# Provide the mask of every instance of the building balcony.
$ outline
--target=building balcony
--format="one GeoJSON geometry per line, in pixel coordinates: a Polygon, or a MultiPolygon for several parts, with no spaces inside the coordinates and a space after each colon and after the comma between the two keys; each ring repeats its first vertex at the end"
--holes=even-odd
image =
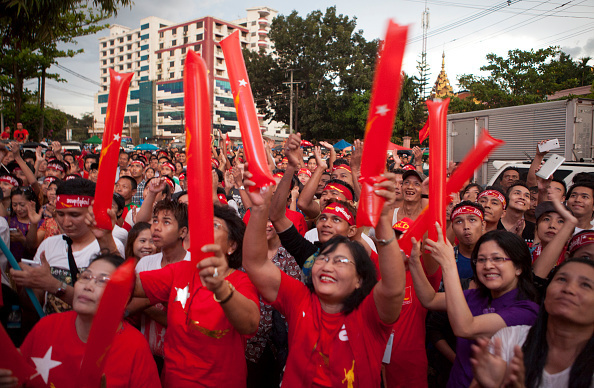
{"type": "Polygon", "coordinates": [[[264,25],[266,26],[270,24],[268,20],[265,18],[260,18],[258,21],[258,22],[260,25],[264,25]]]}
{"type": "Polygon", "coordinates": [[[259,29],[258,32],[259,35],[268,35],[268,31],[265,29],[259,29]]]}
{"type": "Polygon", "coordinates": [[[258,42],[258,46],[263,47],[268,47],[269,43],[265,40],[259,40],[258,42]]]}

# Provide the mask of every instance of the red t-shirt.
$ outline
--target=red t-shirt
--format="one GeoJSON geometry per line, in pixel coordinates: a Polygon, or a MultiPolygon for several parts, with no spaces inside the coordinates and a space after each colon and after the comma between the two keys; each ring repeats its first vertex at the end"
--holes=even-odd
{"type": "MultiPolygon", "coordinates": [[[[225,387],[234,388],[246,385],[247,367],[244,353],[247,336],[242,335],[236,331],[227,318],[220,304],[214,300],[212,292],[202,286],[195,265],[188,261],[170,264],[159,270],[141,272],[139,275],[145,292],[151,303],[160,303],[169,302],[167,315],[168,325],[165,337],[164,351],[165,365],[161,377],[163,386],[168,387],[208,386],[220,388],[225,387]]],[[[259,300],[257,291],[245,273],[235,270],[226,279],[233,284],[237,292],[252,300],[259,307],[259,300]]]]}
{"type": "MultiPolygon", "coordinates": [[[[305,234],[308,230],[304,215],[296,211],[286,208],[286,212],[285,214],[288,219],[292,222],[297,230],[301,235],[301,236],[305,236],[305,234]]],[[[249,222],[250,214],[251,216],[250,209],[248,209],[245,214],[243,220],[246,225],[249,222]]]]}
{"type": "MultiPolygon", "coordinates": [[[[387,383],[387,388],[402,387],[417,387],[422,388],[428,386],[427,375],[428,364],[425,346],[426,330],[425,321],[427,310],[421,304],[416,295],[414,288],[410,271],[406,271],[405,295],[400,315],[392,330],[392,342],[390,362],[384,365],[387,383]]],[[[437,292],[441,279],[441,269],[438,269],[434,274],[427,277],[430,283],[437,292]]]]}
{"type": "Polygon", "coordinates": [[[383,323],[380,318],[373,297],[373,290],[356,309],[348,315],[338,314],[325,314],[322,310],[318,297],[314,294],[302,283],[281,272],[281,282],[277,298],[271,305],[285,316],[289,327],[289,352],[282,384],[282,388],[293,387],[311,387],[329,380],[333,387],[378,387],[380,383],[381,360],[393,325],[383,323]]]}
{"type": "Polygon", "coordinates": [[[10,132],[3,132],[0,134],[0,138],[5,139],[9,139],[10,137],[10,132]]]}
{"type": "MultiPolygon", "coordinates": [[[[48,315],[38,322],[26,338],[20,349],[22,353],[38,371],[39,375],[25,385],[28,387],[78,387],[76,379],[79,372],[86,345],[79,339],[75,326],[75,321],[77,314],[73,311],[48,315]]],[[[107,356],[104,372],[106,376],[107,387],[146,387],[159,388],[160,384],[156,365],[147,343],[142,334],[127,323],[123,323],[122,327],[117,333],[107,356]]]]}
{"type": "Polygon", "coordinates": [[[14,133],[14,138],[15,140],[20,142],[24,141],[29,134],[27,130],[25,129],[19,130],[17,129],[14,133]]]}

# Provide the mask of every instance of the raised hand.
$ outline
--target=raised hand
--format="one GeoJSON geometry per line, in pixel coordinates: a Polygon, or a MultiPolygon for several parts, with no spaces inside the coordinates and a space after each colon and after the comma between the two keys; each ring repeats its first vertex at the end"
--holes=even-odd
{"type": "Polygon", "coordinates": [[[317,166],[316,168],[321,168],[323,171],[328,169],[328,165],[324,159],[322,157],[321,151],[321,147],[317,146],[315,146],[313,151],[317,166]]]}
{"type": "Polygon", "coordinates": [[[288,160],[289,165],[296,169],[300,167],[302,163],[302,152],[300,147],[301,139],[301,133],[291,134],[287,140],[285,144],[284,153],[288,160]]]}
{"type": "Polygon", "coordinates": [[[43,209],[42,211],[41,206],[38,213],[35,208],[37,204],[33,201],[29,201],[27,204],[27,208],[29,220],[30,223],[36,225],[41,221],[42,217],[43,209]]]}
{"type": "Polygon", "coordinates": [[[24,263],[20,263],[21,270],[10,269],[10,273],[13,279],[18,286],[33,288],[37,288],[45,290],[52,290],[56,283],[56,279],[51,275],[50,268],[45,256],[44,250],[40,255],[40,266],[30,266],[24,263]]]}
{"type": "Polygon", "coordinates": [[[436,261],[443,267],[449,265],[456,266],[454,250],[450,242],[446,239],[444,239],[443,232],[438,222],[435,223],[437,231],[438,236],[437,241],[431,240],[429,238],[425,239],[425,249],[431,253],[432,258],[436,261]]]}
{"type": "Polygon", "coordinates": [[[205,245],[200,249],[204,252],[212,252],[213,256],[205,258],[198,263],[197,267],[202,284],[209,290],[213,292],[222,291],[222,287],[224,286],[224,279],[229,269],[226,258],[219,245],[215,244],[208,244],[210,245],[205,245]]]}
{"type": "Polygon", "coordinates": [[[475,344],[471,345],[472,355],[470,360],[474,373],[474,377],[478,382],[482,388],[498,388],[502,386],[504,381],[507,367],[507,363],[501,357],[501,341],[498,337],[493,340],[494,355],[489,350],[489,340],[486,338],[478,338],[475,344]]]}

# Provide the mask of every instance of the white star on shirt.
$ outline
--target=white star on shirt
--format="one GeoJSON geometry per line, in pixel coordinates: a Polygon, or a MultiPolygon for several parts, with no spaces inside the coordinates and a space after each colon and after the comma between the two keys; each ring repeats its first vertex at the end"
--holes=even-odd
{"type": "Polygon", "coordinates": [[[247,81],[246,83],[245,79],[241,79],[240,81],[239,79],[239,85],[242,86],[247,86],[247,81]]]}
{"type": "Polygon", "coordinates": [[[189,283],[187,286],[183,288],[179,288],[175,287],[177,294],[175,300],[175,301],[179,301],[182,305],[182,308],[185,308],[185,305],[187,300],[189,296],[189,283]]]}
{"type": "Polygon", "coordinates": [[[387,105],[376,106],[376,114],[383,116],[384,116],[391,110],[387,108],[387,105]]]}
{"type": "Polygon", "coordinates": [[[114,134],[113,140],[115,141],[119,141],[120,139],[120,135],[118,134],[114,134]]]}
{"type": "Polygon", "coordinates": [[[61,362],[55,361],[51,359],[52,348],[51,345],[43,358],[31,357],[32,360],[35,364],[36,369],[38,373],[43,379],[46,384],[48,383],[50,369],[58,366],[62,364],[61,362]]]}

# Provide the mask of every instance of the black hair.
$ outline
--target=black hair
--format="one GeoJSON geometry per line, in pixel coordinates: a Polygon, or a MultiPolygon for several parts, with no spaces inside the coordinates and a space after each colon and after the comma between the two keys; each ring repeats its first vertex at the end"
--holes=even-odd
{"type": "Polygon", "coordinates": [[[122,195],[119,194],[114,192],[113,197],[113,202],[115,202],[118,208],[117,213],[119,214],[125,207],[125,200],[122,195]]]}
{"type": "Polygon", "coordinates": [[[237,246],[234,252],[228,256],[228,266],[231,268],[237,269],[241,267],[242,263],[242,252],[243,242],[246,226],[245,224],[233,208],[223,205],[224,206],[214,205],[214,216],[224,221],[229,232],[228,237],[229,241],[236,243],[237,246]]]}
{"type": "Polygon", "coordinates": [[[585,172],[582,172],[575,174],[573,178],[572,179],[572,183],[574,184],[578,182],[585,181],[594,181],[594,177],[589,173],[585,172]]]}
{"type": "Polygon", "coordinates": [[[95,257],[90,260],[89,265],[89,266],[96,261],[98,261],[103,260],[108,262],[117,268],[118,267],[125,262],[124,261],[124,260],[118,253],[110,252],[105,251],[105,252],[98,253],[95,257]]]}
{"type": "MultiPolygon", "coordinates": [[[[547,339],[547,332],[549,313],[545,310],[544,297],[535,323],[529,331],[522,347],[524,356],[525,378],[525,384],[527,388],[535,388],[540,386],[543,372],[546,362],[549,349],[547,339]]],[[[570,370],[568,387],[573,388],[590,387],[593,381],[594,357],[594,334],[588,341],[576,358],[572,365],[570,370]]],[[[579,263],[588,265],[594,268],[594,262],[585,256],[580,258],[571,258],[565,261],[554,270],[548,280],[547,288],[561,268],[570,263],[579,263]]]]}
{"type": "Polygon", "coordinates": [[[166,211],[170,211],[174,216],[178,224],[178,230],[184,227],[188,228],[188,208],[186,204],[182,203],[175,202],[171,200],[167,199],[163,199],[155,204],[153,211],[153,217],[157,216],[159,212],[166,211]]]}
{"type": "MultiPolygon", "coordinates": [[[[334,252],[340,244],[344,244],[349,250],[354,259],[356,271],[361,280],[361,287],[354,290],[351,294],[347,296],[343,302],[343,307],[341,312],[347,315],[354,311],[370,293],[377,282],[377,273],[376,268],[365,249],[359,242],[353,241],[344,236],[337,235],[331,238],[324,246],[319,254],[326,254],[334,252]]],[[[313,294],[315,291],[311,277],[306,281],[306,285],[313,294]]]]}
{"type": "Polygon", "coordinates": [[[212,167],[214,168],[212,169],[216,172],[219,183],[225,182],[224,181],[224,176],[222,171],[217,168],[212,167]]]}
{"type": "Polygon", "coordinates": [[[528,187],[526,183],[522,181],[518,180],[518,181],[513,182],[508,188],[506,193],[508,197],[511,190],[515,187],[520,186],[526,188],[530,193],[530,187],[528,187]]]}
{"type": "Polygon", "coordinates": [[[308,162],[313,159],[314,160],[316,160],[315,156],[311,156],[307,159],[307,163],[308,162]]]}
{"type": "Polygon", "coordinates": [[[136,190],[137,188],[137,183],[135,179],[130,176],[125,175],[118,178],[120,179],[117,180],[125,179],[129,181],[131,185],[132,190],[136,190]]]}
{"type": "Polygon", "coordinates": [[[472,188],[475,187],[477,187],[479,191],[479,194],[483,191],[482,186],[476,183],[470,183],[464,187],[461,193],[462,198],[466,193],[468,191],[472,188]]]}
{"type": "Polygon", "coordinates": [[[508,171],[514,171],[518,173],[520,175],[521,172],[520,171],[517,167],[509,166],[503,170],[501,174],[500,179],[502,178],[504,173],[508,171]]]}
{"type": "Polygon", "coordinates": [[[56,191],[56,195],[81,195],[95,197],[95,192],[96,184],[88,179],[79,178],[75,178],[67,181],[62,181],[59,185],[56,191]]]}
{"type": "Polygon", "coordinates": [[[517,286],[518,292],[517,299],[522,300],[527,299],[532,301],[536,300],[536,292],[533,281],[532,268],[532,258],[529,250],[524,240],[515,234],[504,230],[493,230],[480,237],[475,246],[471,256],[471,265],[474,275],[474,279],[478,287],[482,294],[490,298],[492,293],[487,287],[478,280],[476,265],[476,261],[480,247],[484,242],[493,241],[508,255],[516,269],[520,269],[521,273],[518,276],[517,286]]]}
{"type": "Polygon", "coordinates": [[[581,181],[575,182],[569,189],[566,196],[567,199],[571,196],[574,189],[578,187],[585,187],[591,189],[594,195],[594,181],[587,181],[583,180],[581,181]]]}
{"type": "Polygon", "coordinates": [[[453,214],[455,210],[461,207],[466,206],[470,206],[475,208],[479,210],[483,215],[484,218],[484,207],[480,204],[479,203],[468,200],[464,200],[456,205],[454,207],[452,210],[452,214],[453,214]]]}
{"type": "MultiPolygon", "coordinates": [[[[171,187],[167,184],[166,184],[164,189],[161,193],[166,196],[169,196],[171,192],[171,187]]],[[[146,181],[145,185],[145,189],[149,187],[149,182],[154,179],[156,179],[160,178],[155,176],[146,181]]]]}
{"type": "Polygon", "coordinates": [[[326,185],[333,183],[336,183],[344,186],[350,191],[352,198],[355,198],[355,195],[353,187],[348,183],[342,180],[338,179],[330,179],[330,180],[326,182],[326,185]]]}
{"type": "Polygon", "coordinates": [[[406,171],[401,168],[394,168],[392,171],[392,173],[399,175],[403,175],[405,172],[406,171]]]}
{"type": "MultiPolygon", "coordinates": [[[[12,200],[12,197],[16,195],[20,195],[24,196],[27,201],[33,201],[35,204],[35,211],[38,213],[41,205],[40,204],[37,196],[32,189],[27,187],[25,188],[18,186],[20,187],[14,187],[12,190],[10,195],[12,200]]],[[[14,212],[14,207],[11,206],[11,211],[13,216],[15,215],[14,212]]]]}
{"type": "Polygon", "coordinates": [[[94,159],[98,164],[99,159],[99,155],[95,154],[86,154],[84,158],[85,162],[89,159],[94,159]]]}
{"type": "Polygon", "coordinates": [[[349,162],[345,159],[343,158],[339,158],[335,160],[333,164],[334,167],[341,165],[345,165],[350,166],[349,162]]]}
{"type": "Polygon", "coordinates": [[[90,166],[89,170],[98,170],[99,168],[99,164],[97,163],[92,163],[90,166]]]}
{"type": "Polygon", "coordinates": [[[128,157],[130,160],[130,156],[125,150],[121,149],[119,153],[121,156],[121,154],[125,154],[129,156],[128,157]]]}
{"type": "Polygon", "coordinates": [[[176,202],[178,202],[180,197],[184,195],[186,195],[189,193],[186,191],[179,191],[181,192],[174,193],[172,196],[172,200],[176,202]]]}
{"type": "Polygon", "coordinates": [[[131,228],[128,234],[125,250],[125,254],[126,258],[135,257],[133,249],[134,244],[140,233],[141,233],[145,230],[150,230],[151,226],[148,222],[138,222],[131,228]]]}
{"type": "Polygon", "coordinates": [[[36,157],[35,153],[29,150],[28,150],[24,152],[23,155],[22,159],[26,160],[27,159],[36,159],[36,157]]]}

